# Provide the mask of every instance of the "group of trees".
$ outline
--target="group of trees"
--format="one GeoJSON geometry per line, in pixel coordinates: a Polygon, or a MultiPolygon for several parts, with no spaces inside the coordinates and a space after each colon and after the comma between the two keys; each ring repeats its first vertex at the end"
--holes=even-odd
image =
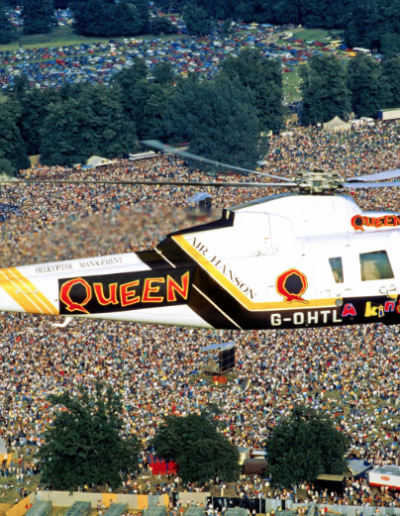
{"type": "MultiPolygon", "coordinates": [[[[176,27],[172,24],[168,17],[153,17],[150,21],[149,4],[148,0],[26,0],[22,0],[22,15],[24,19],[23,34],[42,34],[49,33],[56,24],[55,9],[65,9],[69,6],[74,13],[75,23],[75,29],[77,33],[86,36],[114,37],[121,36],[130,36],[149,33],[156,34],[169,34],[177,31],[176,27]]],[[[16,6],[15,0],[0,0],[0,44],[7,44],[17,39],[18,35],[17,29],[12,25],[7,14],[7,8],[16,6]]]]}
{"type": "MultiPolygon", "coordinates": [[[[52,395],[49,399],[53,406],[58,408],[53,424],[45,433],[45,443],[38,453],[42,471],[42,482],[50,485],[57,490],[74,490],[83,485],[118,488],[128,475],[137,473],[141,446],[137,435],[126,435],[126,427],[121,417],[122,407],[121,396],[102,383],[97,383],[91,393],[82,387],[78,396],[72,396],[68,390],[60,395],[52,395]]],[[[268,461],[268,473],[272,476],[273,484],[285,487],[305,481],[312,482],[322,473],[341,474],[347,471],[345,456],[349,442],[349,438],[334,428],[333,422],[322,413],[306,406],[297,406],[288,417],[284,418],[274,429],[267,445],[268,461]]],[[[177,463],[180,476],[184,483],[194,482],[203,485],[217,478],[223,482],[235,481],[240,473],[238,449],[221,432],[218,407],[209,405],[198,414],[194,413],[186,416],[166,416],[158,428],[152,443],[158,456],[177,463]]]]}
{"type": "Polygon", "coordinates": [[[87,83],[73,85],[67,84],[58,90],[49,88],[43,90],[29,89],[23,76],[16,81],[13,95],[0,108],[3,123],[0,128],[0,153],[3,148],[4,158],[9,161],[5,170],[17,172],[28,155],[41,154],[42,164],[67,166],[84,162],[95,153],[111,158],[118,158],[137,149],[141,139],[160,139],[173,143],[189,141],[191,151],[213,159],[247,167],[254,167],[266,149],[261,133],[279,130],[283,122],[282,93],[282,78],[277,61],[267,59],[256,50],[246,49],[236,58],[227,58],[218,77],[212,81],[202,81],[194,74],[185,79],[175,76],[169,62],[161,63],[152,70],[153,80],[148,80],[149,71],[143,60],[137,60],[134,65],[117,73],[109,87],[87,83]],[[17,146],[20,152],[9,152],[17,146]]]}
{"type": "Polygon", "coordinates": [[[119,0],[118,2],[114,0],[72,0],[71,7],[74,13],[75,23],[75,28],[78,34],[86,36],[100,36],[105,37],[128,36],[148,33],[150,29],[149,4],[148,0],[119,0]]]}
{"type": "Polygon", "coordinates": [[[305,125],[327,122],[335,116],[345,117],[353,111],[357,116],[376,117],[379,109],[395,108],[400,106],[400,57],[390,57],[379,63],[370,56],[360,54],[346,65],[331,56],[313,57],[306,66],[301,67],[300,72],[303,101],[302,120],[305,125]]]}
{"type": "MultiPolygon", "coordinates": [[[[206,34],[211,31],[215,20],[227,20],[279,24],[302,24],[308,27],[317,27],[331,29],[344,29],[346,43],[350,46],[361,46],[379,50],[388,55],[400,52],[400,0],[371,0],[367,2],[360,0],[338,0],[334,2],[326,0],[155,0],[156,7],[165,13],[178,12],[183,15],[189,34],[206,34]]],[[[74,11],[75,19],[75,27],[78,33],[83,35],[111,37],[149,33],[155,33],[149,19],[149,4],[146,0],[22,0],[25,20],[23,32],[29,34],[49,32],[54,24],[54,9],[70,7],[74,11]]],[[[0,7],[0,40],[11,41],[15,36],[15,31],[5,30],[1,22],[2,12],[0,7]]],[[[156,24],[161,20],[166,29],[159,32],[168,33],[173,27],[166,17],[157,19],[156,24]]],[[[14,0],[3,0],[14,7],[18,2],[14,0]]]]}
{"type": "Polygon", "coordinates": [[[169,12],[173,9],[184,13],[186,9],[191,9],[194,1],[196,6],[208,16],[208,20],[218,19],[277,24],[301,24],[307,27],[317,27],[329,29],[344,29],[346,43],[350,46],[361,46],[391,53],[400,51],[400,0],[393,0],[389,2],[384,0],[337,0],[333,2],[329,0],[234,0],[156,0],[156,5],[165,12],[169,12]]]}
{"type": "MultiPolygon", "coordinates": [[[[152,70],[153,80],[148,80],[149,71],[144,61],[136,60],[134,66],[118,71],[109,87],[87,83],[72,85],[67,83],[60,89],[30,90],[23,76],[17,80],[12,96],[0,106],[0,156],[3,171],[16,174],[19,169],[28,167],[27,155],[40,154],[42,164],[68,166],[84,162],[95,153],[111,158],[118,158],[138,149],[140,139],[159,139],[173,144],[188,140],[192,152],[217,161],[253,168],[267,150],[267,133],[279,131],[283,124],[282,77],[279,62],[265,58],[257,49],[245,49],[236,57],[225,60],[217,77],[211,81],[202,81],[194,74],[185,79],[175,76],[170,63],[161,63],[152,70]]],[[[376,117],[378,110],[400,106],[400,57],[387,58],[380,63],[367,55],[359,55],[347,65],[331,56],[315,56],[301,68],[303,104],[301,118],[304,125],[323,123],[337,116],[344,118],[353,112],[358,116],[376,117]]]]}

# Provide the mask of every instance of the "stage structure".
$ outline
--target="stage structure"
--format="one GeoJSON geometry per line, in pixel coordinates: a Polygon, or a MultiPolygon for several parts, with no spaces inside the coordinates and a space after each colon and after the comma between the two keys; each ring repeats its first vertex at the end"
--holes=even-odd
{"type": "Polygon", "coordinates": [[[208,357],[207,363],[204,369],[204,372],[207,376],[218,377],[219,383],[225,383],[226,379],[225,375],[235,369],[235,342],[231,341],[226,343],[217,344],[213,344],[201,349],[201,353],[207,353],[208,357]]]}

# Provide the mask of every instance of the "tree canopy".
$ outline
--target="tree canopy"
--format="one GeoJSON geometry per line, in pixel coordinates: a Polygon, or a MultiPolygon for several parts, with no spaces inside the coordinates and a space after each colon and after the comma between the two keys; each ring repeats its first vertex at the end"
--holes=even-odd
{"type": "Polygon", "coordinates": [[[127,36],[140,34],[148,32],[150,27],[149,20],[149,3],[145,0],[121,0],[117,2],[114,0],[90,0],[83,2],[74,0],[71,6],[74,12],[75,20],[75,28],[78,33],[87,36],[97,36],[108,37],[127,36]]]}
{"type": "Polygon", "coordinates": [[[12,98],[6,102],[0,103],[0,118],[1,122],[0,127],[0,172],[4,172],[10,175],[17,175],[19,170],[28,168],[30,164],[27,156],[26,147],[21,134],[18,124],[21,114],[21,107],[19,103],[16,99],[12,98]]]}
{"type": "Polygon", "coordinates": [[[277,133],[283,125],[283,99],[282,76],[280,64],[275,60],[265,58],[258,49],[252,49],[248,48],[241,51],[237,58],[233,57],[228,58],[222,63],[221,75],[229,77],[231,79],[237,79],[244,87],[253,91],[255,95],[255,106],[257,110],[257,115],[263,131],[272,130],[277,133]]]}
{"type": "Polygon", "coordinates": [[[309,60],[308,64],[300,68],[300,76],[302,80],[301,87],[303,99],[303,103],[301,115],[303,123],[306,125],[326,122],[337,116],[343,118],[351,112],[351,95],[347,85],[347,69],[342,63],[331,56],[314,56],[309,60]]]}
{"type": "Polygon", "coordinates": [[[121,92],[117,87],[109,89],[102,85],[91,85],[85,84],[75,89],[75,94],[63,99],[61,95],[59,99],[49,106],[48,113],[40,130],[40,145],[41,163],[46,164],[58,164],[66,166],[84,162],[92,155],[100,155],[110,158],[121,157],[125,154],[134,150],[137,145],[136,129],[134,123],[126,118],[121,102],[121,92]]]}
{"type": "Polygon", "coordinates": [[[34,34],[49,33],[55,23],[54,5],[52,0],[22,0],[22,14],[24,21],[23,30],[24,34],[34,34]]]}
{"type": "Polygon", "coordinates": [[[240,471],[238,463],[239,459],[239,453],[236,447],[230,443],[228,439],[218,432],[218,426],[211,413],[204,413],[200,414],[191,414],[185,417],[167,416],[159,427],[154,440],[157,454],[168,460],[175,460],[179,467],[179,474],[184,482],[198,482],[203,484],[217,477],[224,481],[232,481],[237,479],[240,471]]]}
{"type": "Polygon", "coordinates": [[[6,12],[6,8],[2,1],[0,0],[0,45],[4,45],[8,44],[17,39],[17,32],[15,28],[10,21],[7,13],[6,12]]]}
{"type": "MultiPolygon", "coordinates": [[[[325,0],[194,0],[171,0],[155,0],[157,7],[164,12],[170,13],[172,9],[178,10],[184,13],[188,6],[195,5],[196,9],[190,6],[190,12],[199,13],[201,9],[203,19],[214,20],[226,20],[230,19],[240,22],[252,22],[278,24],[301,24],[308,28],[316,27],[330,29],[344,29],[346,44],[350,46],[360,46],[379,50],[393,54],[393,47],[390,42],[394,43],[396,47],[400,47],[400,0],[385,1],[381,0],[371,0],[367,3],[363,0],[335,0],[334,2],[325,0]]],[[[194,19],[200,18],[199,14],[193,14],[194,19]]],[[[201,32],[189,32],[195,34],[201,32]]]]}
{"type": "Polygon", "coordinates": [[[367,117],[376,117],[379,109],[383,109],[389,107],[391,103],[390,88],[388,83],[384,76],[382,67],[372,57],[364,55],[359,55],[349,62],[348,68],[349,80],[348,82],[352,97],[353,110],[358,117],[364,116],[367,117]]]}
{"type": "Polygon", "coordinates": [[[322,473],[331,474],[344,474],[347,469],[347,463],[344,457],[348,447],[349,438],[337,430],[332,422],[324,413],[305,406],[296,406],[288,417],[284,418],[274,429],[267,443],[268,463],[268,472],[272,477],[273,484],[288,487],[293,484],[305,481],[312,482],[322,473]]]}
{"type": "Polygon", "coordinates": [[[187,30],[190,35],[207,35],[211,31],[212,25],[212,19],[206,10],[202,7],[198,5],[194,2],[190,2],[184,7],[183,17],[187,30]]]}
{"type": "Polygon", "coordinates": [[[135,473],[138,467],[139,443],[135,435],[125,439],[122,435],[123,423],[120,416],[122,409],[121,397],[113,391],[112,387],[97,382],[93,394],[81,387],[78,396],[73,396],[67,391],[60,395],[49,396],[50,403],[60,409],[54,419],[53,425],[45,431],[45,443],[38,453],[42,470],[42,481],[53,486],[57,490],[75,490],[80,486],[87,485],[103,486],[108,485],[112,488],[118,488],[130,473],[135,473]]]}
{"type": "MultiPolygon", "coordinates": [[[[226,77],[221,77],[211,82],[197,82],[195,78],[187,80],[177,88],[168,112],[168,128],[170,136],[177,141],[189,141],[190,152],[213,160],[235,165],[240,165],[247,168],[254,168],[261,156],[265,155],[266,149],[259,147],[261,128],[255,105],[255,95],[251,90],[242,86],[238,80],[231,80],[226,77]]],[[[196,166],[207,167],[200,163],[196,166]]]]}

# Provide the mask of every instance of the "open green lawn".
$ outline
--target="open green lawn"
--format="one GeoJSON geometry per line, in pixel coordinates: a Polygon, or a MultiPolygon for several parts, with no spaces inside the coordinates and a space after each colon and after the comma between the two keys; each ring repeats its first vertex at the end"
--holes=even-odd
{"type": "Polygon", "coordinates": [[[105,42],[109,41],[109,38],[102,38],[98,37],[94,38],[79,36],[75,34],[72,28],[68,26],[62,27],[55,27],[50,34],[23,35],[21,27],[18,30],[20,36],[17,41],[7,45],[0,45],[0,51],[19,49],[21,44],[25,48],[54,47],[79,44],[84,43],[90,43],[103,41],[105,42]]]}
{"type": "Polygon", "coordinates": [[[294,31],[296,39],[310,40],[315,41],[326,41],[326,38],[337,39],[342,39],[342,31],[338,30],[314,29],[301,29],[297,31],[294,31]]]}
{"type": "MultiPolygon", "coordinates": [[[[106,43],[111,39],[120,41],[126,38],[112,38],[86,37],[77,35],[70,26],[59,27],[54,28],[49,34],[23,35],[21,27],[18,30],[20,37],[16,42],[6,45],[0,45],[0,51],[13,50],[19,49],[21,44],[25,48],[54,47],[58,47],[70,45],[86,44],[103,42],[106,43]]],[[[137,36],[133,38],[127,38],[128,39],[141,39],[146,40],[155,38],[158,36],[150,35],[146,35],[142,36],[137,36]]],[[[172,40],[182,36],[179,34],[171,34],[173,35],[159,36],[166,40],[172,40]]]]}
{"type": "Polygon", "coordinates": [[[4,486],[10,482],[10,477],[6,479],[0,477],[0,489],[1,503],[4,503],[14,505],[16,499],[20,500],[22,499],[19,495],[17,488],[21,488],[22,486],[30,493],[36,490],[37,485],[40,483],[40,474],[33,476],[26,476],[23,483],[16,484],[16,479],[12,478],[14,486],[14,489],[5,489],[4,486]],[[2,498],[3,491],[6,497],[2,498]]]}
{"type": "Polygon", "coordinates": [[[290,94],[289,101],[295,101],[300,100],[301,96],[300,92],[298,91],[300,83],[300,78],[298,72],[298,67],[304,65],[297,65],[294,71],[288,73],[284,73],[282,77],[283,82],[283,86],[284,96],[286,96],[290,94]]]}

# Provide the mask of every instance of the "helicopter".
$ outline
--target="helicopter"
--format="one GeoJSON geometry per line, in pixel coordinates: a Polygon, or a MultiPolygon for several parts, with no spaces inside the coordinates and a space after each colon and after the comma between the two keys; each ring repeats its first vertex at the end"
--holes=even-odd
{"type": "Polygon", "coordinates": [[[66,317],[64,327],[73,317],[215,329],[279,329],[341,326],[379,322],[390,325],[400,323],[400,263],[397,256],[400,245],[400,214],[389,212],[362,211],[351,197],[342,193],[347,189],[398,187],[400,182],[390,180],[400,177],[400,169],[345,179],[334,171],[313,170],[298,173],[297,177],[291,179],[219,163],[155,141],[145,141],[145,145],[243,173],[265,176],[276,181],[271,183],[251,182],[117,181],[25,180],[20,183],[75,183],[128,184],[230,187],[264,187],[297,189],[295,193],[279,193],[225,209],[220,219],[171,234],[152,250],[0,269],[0,311],[5,311],[66,317]]]}

